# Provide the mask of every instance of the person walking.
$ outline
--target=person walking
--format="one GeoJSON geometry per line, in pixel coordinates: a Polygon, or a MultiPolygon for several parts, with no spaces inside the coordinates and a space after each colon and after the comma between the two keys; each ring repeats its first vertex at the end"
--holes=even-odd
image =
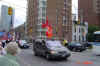
{"type": "Polygon", "coordinates": [[[14,42],[10,42],[12,43],[9,43],[6,47],[7,54],[4,56],[0,56],[0,66],[20,66],[16,60],[16,54],[18,53],[18,49],[19,49],[17,44],[14,42]]]}
{"type": "Polygon", "coordinates": [[[6,45],[6,40],[2,40],[2,47],[4,48],[6,45]]]}
{"type": "Polygon", "coordinates": [[[63,41],[63,45],[66,46],[68,45],[68,41],[64,39],[63,41]]]}
{"type": "Polygon", "coordinates": [[[0,55],[5,55],[6,53],[5,49],[2,47],[2,42],[0,42],[0,55]]]}

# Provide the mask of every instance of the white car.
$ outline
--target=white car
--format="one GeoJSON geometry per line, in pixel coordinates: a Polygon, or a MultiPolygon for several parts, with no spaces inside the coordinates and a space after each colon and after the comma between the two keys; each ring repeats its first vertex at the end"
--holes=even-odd
{"type": "Polygon", "coordinates": [[[19,40],[19,44],[18,42],[20,48],[24,48],[25,49],[30,47],[26,41],[27,40],[19,40]]]}
{"type": "Polygon", "coordinates": [[[19,43],[22,47],[24,44],[26,44],[28,43],[24,40],[20,40],[19,43]]]}

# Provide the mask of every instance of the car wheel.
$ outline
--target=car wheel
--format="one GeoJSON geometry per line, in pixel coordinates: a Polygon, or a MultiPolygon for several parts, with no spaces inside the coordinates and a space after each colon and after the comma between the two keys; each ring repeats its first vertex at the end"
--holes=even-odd
{"type": "Polygon", "coordinates": [[[34,52],[34,55],[37,56],[38,56],[37,52],[34,52]]]}
{"type": "Polygon", "coordinates": [[[66,57],[64,58],[62,59],[68,61],[68,57],[66,57]]]}
{"type": "Polygon", "coordinates": [[[83,52],[83,50],[80,50],[80,52],[83,52]]]}
{"type": "Polygon", "coordinates": [[[49,60],[51,59],[49,54],[46,54],[46,59],[49,60]]]}

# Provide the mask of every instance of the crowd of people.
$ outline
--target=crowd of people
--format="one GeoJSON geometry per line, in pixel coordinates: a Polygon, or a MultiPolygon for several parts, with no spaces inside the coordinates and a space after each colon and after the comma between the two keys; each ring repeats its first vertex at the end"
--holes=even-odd
{"type": "Polygon", "coordinates": [[[16,42],[12,41],[0,41],[0,66],[19,66],[18,62],[16,60],[16,56],[19,51],[18,44],[16,42]]]}

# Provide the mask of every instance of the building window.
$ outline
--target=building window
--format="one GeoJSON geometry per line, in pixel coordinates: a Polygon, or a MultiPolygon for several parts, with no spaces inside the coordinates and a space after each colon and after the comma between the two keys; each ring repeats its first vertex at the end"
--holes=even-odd
{"type": "Polygon", "coordinates": [[[44,7],[41,8],[43,9],[41,10],[46,11],[46,8],[44,7]]]}
{"type": "Polygon", "coordinates": [[[76,25],[74,28],[76,34],[76,25]]]}
{"type": "Polygon", "coordinates": [[[42,17],[46,17],[46,13],[42,13],[42,17]]]}
{"type": "Polygon", "coordinates": [[[42,1],[43,6],[46,6],[46,1],[42,1]]]}
{"type": "Polygon", "coordinates": [[[67,25],[66,24],[67,21],[65,16],[63,16],[63,25],[67,25]]]}
{"type": "Polygon", "coordinates": [[[79,34],[80,32],[80,27],[79,29],[79,34]]]}
{"type": "Polygon", "coordinates": [[[42,23],[45,23],[46,21],[46,19],[42,19],[42,23]]]}
{"type": "Polygon", "coordinates": [[[79,42],[81,38],[79,34],[79,42]]]}
{"type": "Polygon", "coordinates": [[[76,42],[76,36],[75,34],[74,39],[76,42]]]}
{"type": "Polygon", "coordinates": [[[45,32],[44,31],[40,33],[43,34],[41,35],[45,36],[45,32]]]}

